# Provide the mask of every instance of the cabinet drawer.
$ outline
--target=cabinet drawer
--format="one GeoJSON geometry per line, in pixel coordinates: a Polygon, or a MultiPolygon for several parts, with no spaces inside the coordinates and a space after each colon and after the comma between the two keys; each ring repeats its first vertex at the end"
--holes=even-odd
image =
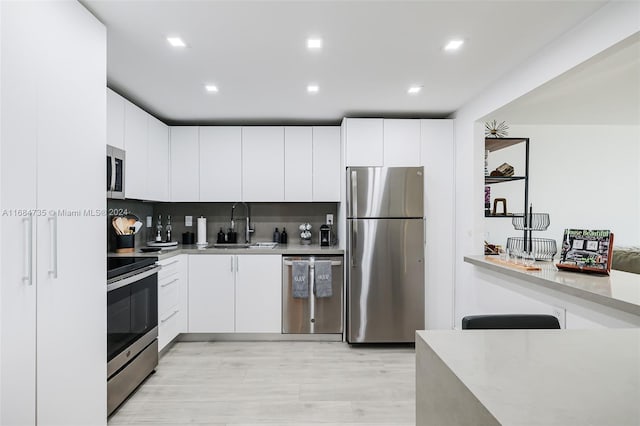
{"type": "Polygon", "coordinates": [[[181,260],[179,259],[170,259],[162,262],[158,262],[162,269],[158,273],[158,278],[159,282],[179,273],[180,264],[181,260]]]}
{"type": "Polygon", "coordinates": [[[159,282],[158,297],[158,310],[160,317],[164,316],[170,308],[179,304],[179,289],[180,281],[179,276],[175,275],[172,279],[167,280],[164,282],[159,282]]]}
{"type": "Polygon", "coordinates": [[[166,345],[178,335],[180,330],[180,321],[179,321],[181,313],[179,309],[178,305],[174,305],[164,314],[160,315],[158,320],[159,324],[158,331],[158,342],[159,350],[163,349],[166,345]]]}

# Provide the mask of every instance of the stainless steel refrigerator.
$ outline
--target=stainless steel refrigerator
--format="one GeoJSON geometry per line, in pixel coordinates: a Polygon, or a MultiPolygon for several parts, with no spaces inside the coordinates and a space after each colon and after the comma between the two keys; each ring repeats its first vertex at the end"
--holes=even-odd
{"type": "Polygon", "coordinates": [[[356,167],[347,169],[347,295],[348,299],[347,318],[347,342],[352,343],[390,343],[415,342],[415,330],[424,329],[425,272],[424,267],[424,184],[422,167],[356,167]]]}

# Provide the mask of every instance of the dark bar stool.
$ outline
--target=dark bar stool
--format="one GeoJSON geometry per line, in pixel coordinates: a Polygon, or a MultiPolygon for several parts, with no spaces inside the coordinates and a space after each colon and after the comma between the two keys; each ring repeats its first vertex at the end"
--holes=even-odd
{"type": "Polygon", "coordinates": [[[499,315],[479,315],[465,316],[462,320],[462,329],[561,329],[558,319],[555,316],[542,314],[501,314],[499,315]]]}

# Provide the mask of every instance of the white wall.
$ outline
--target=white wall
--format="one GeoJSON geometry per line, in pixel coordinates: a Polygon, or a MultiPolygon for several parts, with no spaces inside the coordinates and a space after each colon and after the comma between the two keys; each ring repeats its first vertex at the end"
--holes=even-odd
{"type": "MultiPolygon", "coordinates": [[[[615,235],[614,246],[631,245],[640,246],[640,126],[609,126],[599,125],[577,126],[510,125],[510,135],[530,138],[530,163],[529,202],[533,204],[534,212],[545,212],[550,214],[551,224],[547,231],[534,233],[534,237],[556,239],[558,246],[565,228],[591,229],[611,229],[615,235]]],[[[493,243],[505,245],[508,236],[520,236],[522,232],[514,230],[510,219],[485,218],[485,239],[493,243]]],[[[521,212],[523,208],[523,181],[491,186],[492,198],[505,197],[511,212],[521,212]]],[[[524,153],[521,146],[515,146],[489,154],[489,171],[506,161],[515,167],[515,174],[523,174],[524,153]]]]}
{"type": "Polygon", "coordinates": [[[481,254],[484,235],[483,194],[483,176],[484,138],[482,124],[475,121],[486,115],[628,37],[640,31],[640,2],[610,2],[576,27],[568,32],[517,68],[500,79],[455,113],[456,161],[456,233],[455,317],[454,324],[459,327],[461,317],[474,311],[473,287],[476,280],[476,272],[472,266],[464,263],[462,258],[466,254],[481,254]]]}

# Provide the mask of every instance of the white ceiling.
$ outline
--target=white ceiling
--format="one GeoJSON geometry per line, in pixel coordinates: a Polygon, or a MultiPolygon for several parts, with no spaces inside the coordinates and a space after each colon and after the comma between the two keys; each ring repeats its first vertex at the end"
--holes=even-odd
{"type": "Polygon", "coordinates": [[[129,1],[83,0],[84,4],[106,25],[108,32],[108,83],[110,87],[168,123],[338,123],[343,116],[379,116],[444,117],[459,108],[490,84],[597,10],[606,1],[524,1],[279,1],[129,1]],[[455,36],[466,40],[462,50],[452,55],[441,51],[444,44],[455,36]],[[307,52],[305,41],[308,36],[321,36],[325,42],[321,52],[307,52]],[[189,46],[179,51],[169,47],[165,37],[179,34],[189,46]],[[422,92],[412,96],[407,94],[408,87],[414,84],[424,85],[422,92]],[[312,82],[321,86],[317,95],[307,95],[306,86],[312,82]],[[204,83],[217,84],[218,94],[205,94],[204,83]]]}
{"type": "Polygon", "coordinates": [[[509,124],[575,125],[640,125],[640,34],[636,34],[530,92],[484,117],[481,121],[494,120],[505,121],[509,124]]]}

